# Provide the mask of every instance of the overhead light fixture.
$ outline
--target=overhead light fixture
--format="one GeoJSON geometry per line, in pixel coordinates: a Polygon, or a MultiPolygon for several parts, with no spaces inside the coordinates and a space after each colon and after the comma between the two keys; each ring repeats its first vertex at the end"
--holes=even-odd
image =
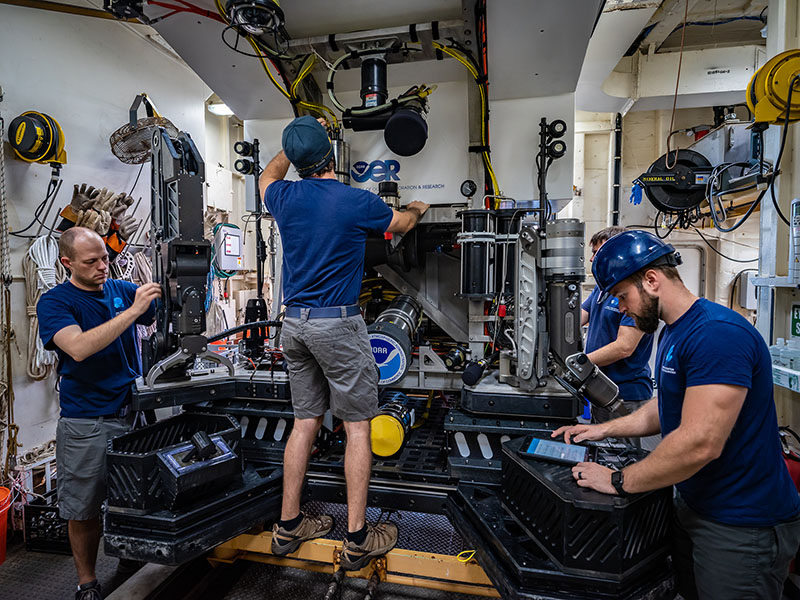
{"type": "Polygon", "coordinates": [[[210,103],[207,107],[210,112],[216,115],[221,116],[231,116],[235,114],[226,104],[222,103],[210,103]]]}

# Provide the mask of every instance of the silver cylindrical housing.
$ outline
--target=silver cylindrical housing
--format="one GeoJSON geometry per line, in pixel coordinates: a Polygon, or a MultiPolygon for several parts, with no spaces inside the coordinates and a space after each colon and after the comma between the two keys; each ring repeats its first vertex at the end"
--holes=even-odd
{"type": "Polygon", "coordinates": [[[380,182],[378,188],[378,194],[388,206],[396,210],[400,208],[400,199],[397,182],[391,181],[386,182],[380,182]]]}
{"type": "Polygon", "coordinates": [[[335,164],[334,168],[337,179],[342,183],[350,186],[350,147],[348,143],[343,140],[337,139],[331,141],[333,146],[335,164]]]}
{"type": "Polygon", "coordinates": [[[584,258],[584,244],[585,224],[577,219],[559,219],[547,224],[546,235],[542,248],[542,265],[544,269],[546,279],[550,280],[571,281],[583,281],[585,277],[584,258]]]}
{"type": "Polygon", "coordinates": [[[382,312],[376,320],[374,324],[383,323],[389,323],[401,329],[411,339],[416,331],[420,318],[422,310],[421,305],[412,296],[406,295],[400,295],[392,301],[387,309],[382,312]]]}

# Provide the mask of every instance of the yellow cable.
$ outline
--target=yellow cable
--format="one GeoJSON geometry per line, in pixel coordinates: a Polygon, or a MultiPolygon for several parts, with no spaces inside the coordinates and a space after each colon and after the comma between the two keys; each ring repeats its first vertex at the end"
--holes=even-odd
{"type": "Polygon", "coordinates": [[[316,54],[311,54],[306,57],[303,63],[297,77],[290,87],[290,92],[293,97],[296,97],[296,91],[298,86],[307,75],[316,62],[316,54]]]}
{"type": "MultiPolygon", "coordinates": [[[[468,59],[459,52],[452,48],[443,45],[437,42],[433,42],[433,46],[444,53],[460,62],[470,73],[477,82],[480,76],[474,65],[470,63],[468,59]]],[[[500,190],[488,152],[484,151],[481,154],[485,167],[489,175],[495,194],[500,194],[500,190]]],[[[481,98],[481,108],[483,116],[487,114],[488,108],[488,104],[483,85],[478,84],[481,98]]],[[[481,122],[481,137],[482,145],[487,146],[486,129],[484,126],[485,118],[481,122]]]]}
{"type": "MultiPolygon", "coordinates": [[[[245,38],[254,50],[263,68],[269,79],[284,97],[289,100],[297,99],[294,95],[287,91],[275,78],[268,67],[261,50],[250,35],[245,36],[245,38]]],[[[327,107],[323,105],[319,105],[302,101],[298,101],[297,105],[317,113],[321,116],[330,115],[332,124],[338,128],[338,120],[334,113],[327,107]]],[[[228,26],[230,23],[222,6],[220,0],[215,0],[215,5],[218,12],[228,26]]]]}
{"type": "Polygon", "coordinates": [[[475,550],[465,550],[456,555],[456,557],[459,562],[466,563],[473,559],[476,552],[475,550]]]}

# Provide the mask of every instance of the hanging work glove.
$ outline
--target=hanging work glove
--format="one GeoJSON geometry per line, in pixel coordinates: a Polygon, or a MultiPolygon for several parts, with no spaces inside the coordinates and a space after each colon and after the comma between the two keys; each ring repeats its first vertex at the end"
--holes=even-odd
{"type": "Polygon", "coordinates": [[[118,223],[118,234],[122,241],[128,242],[137,231],[141,223],[132,215],[126,215],[118,223]]]}
{"type": "Polygon", "coordinates": [[[76,183],[74,186],[74,190],[70,206],[75,213],[81,210],[85,210],[89,208],[94,204],[97,197],[101,192],[92,186],[87,186],[87,183],[82,183],[80,187],[76,183]]]}
{"type": "Polygon", "coordinates": [[[60,213],[62,219],[60,223],[56,228],[59,231],[64,231],[73,225],[77,220],[80,213],[89,209],[94,205],[100,192],[92,186],[82,183],[81,185],[75,184],[71,202],[62,209],[60,213]]]}
{"type": "Polygon", "coordinates": [[[110,212],[111,208],[116,205],[116,200],[117,194],[104,187],[97,196],[93,208],[99,212],[103,211],[110,212]]]}
{"type": "Polygon", "coordinates": [[[98,233],[102,237],[108,233],[112,218],[109,212],[105,210],[97,210],[97,208],[91,208],[79,212],[74,226],[84,227],[91,229],[98,233]]]}
{"type": "Polygon", "coordinates": [[[120,193],[114,197],[114,203],[110,210],[111,215],[115,220],[120,221],[128,208],[132,205],[134,201],[132,196],[130,196],[124,193],[120,193]]]}

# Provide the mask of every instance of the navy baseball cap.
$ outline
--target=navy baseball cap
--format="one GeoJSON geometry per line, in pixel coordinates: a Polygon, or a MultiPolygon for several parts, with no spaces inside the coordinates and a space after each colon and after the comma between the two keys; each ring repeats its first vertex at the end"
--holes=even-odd
{"type": "Polygon", "coordinates": [[[307,177],[324,169],[328,164],[333,156],[333,148],[325,128],[312,116],[306,115],[294,119],[284,130],[282,136],[282,145],[285,155],[296,169],[301,177],[307,177]]]}

